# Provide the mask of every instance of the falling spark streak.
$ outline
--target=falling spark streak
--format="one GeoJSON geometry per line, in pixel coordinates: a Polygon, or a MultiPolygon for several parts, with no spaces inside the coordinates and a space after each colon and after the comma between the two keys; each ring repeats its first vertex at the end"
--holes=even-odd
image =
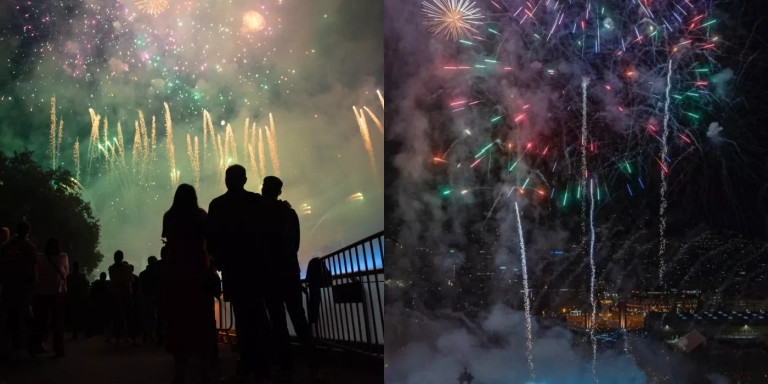
{"type": "Polygon", "coordinates": [[[670,92],[671,84],[672,60],[670,59],[668,63],[667,84],[665,93],[666,97],[664,109],[664,114],[662,140],[661,161],[662,166],[661,177],[660,195],[661,199],[659,210],[660,223],[659,230],[660,241],[659,242],[659,266],[658,279],[660,284],[663,284],[663,277],[665,266],[663,258],[666,246],[665,232],[666,228],[666,218],[665,213],[667,205],[666,195],[667,187],[667,176],[669,172],[666,164],[668,153],[668,139],[669,131],[668,127],[669,117],[670,92]]]}
{"type": "Polygon", "coordinates": [[[515,207],[518,226],[518,232],[520,244],[521,262],[521,267],[523,274],[523,281],[524,301],[526,324],[526,353],[528,361],[530,377],[531,380],[535,380],[535,372],[532,351],[533,346],[532,331],[532,323],[530,309],[530,303],[528,279],[527,266],[524,239],[518,204],[519,203],[515,202],[515,207]]]}
{"type": "Polygon", "coordinates": [[[259,157],[260,173],[264,178],[267,175],[266,170],[265,157],[262,131],[263,130],[259,129],[258,152],[259,157]]]}
{"type": "Polygon", "coordinates": [[[51,123],[50,127],[49,148],[49,152],[51,164],[51,168],[55,168],[56,159],[55,148],[56,130],[55,101],[55,97],[51,97],[51,123]]]}
{"type": "Polygon", "coordinates": [[[172,188],[175,189],[178,182],[179,171],[177,171],[175,161],[175,151],[173,141],[173,137],[172,122],[169,107],[167,103],[164,103],[165,113],[166,132],[167,146],[169,158],[169,163],[171,170],[172,178],[172,188]]]}
{"type": "Polygon", "coordinates": [[[279,167],[279,163],[276,146],[275,139],[272,134],[270,130],[265,127],[267,140],[269,147],[270,157],[273,171],[276,176],[280,177],[279,167]]]}
{"type": "Polygon", "coordinates": [[[596,273],[596,269],[594,255],[595,240],[594,217],[594,184],[592,180],[590,180],[590,213],[589,217],[590,229],[590,242],[589,247],[590,269],[590,300],[592,308],[591,318],[590,335],[592,346],[592,350],[593,354],[592,359],[592,372],[595,383],[599,382],[597,375],[597,343],[594,334],[596,323],[597,304],[595,295],[596,273]]]}
{"type": "Polygon", "coordinates": [[[134,172],[135,172],[138,165],[137,160],[140,156],[141,146],[141,141],[139,124],[136,119],[134,122],[135,131],[134,132],[134,140],[132,148],[132,157],[131,161],[134,172]]]}
{"type": "Polygon", "coordinates": [[[270,146],[270,151],[274,153],[273,164],[275,168],[275,174],[280,177],[279,166],[279,158],[275,126],[273,118],[271,113],[269,113],[270,130],[269,133],[268,138],[271,137],[270,146]]]}
{"type": "Polygon", "coordinates": [[[248,144],[248,149],[250,164],[252,171],[252,172],[256,174],[256,180],[261,180],[260,175],[258,172],[258,167],[254,151],[252,144],[248,144]]]}
{"type": "Polygon", "coordinates": [[[382,109],[384,109],[384,99],[382,93],[378,90],[376,90],[376,92],[379,98],[382,109]]]}
{"type": "Polygon", "coordinates": [[[358,110],[354,105],[353,107],[353,111],[355,115],[366,150],[367,151],[371,167],[374,175],[377,175],[374,155],[370,137],[366,120],[362,110],[358,110]]]}
{"type": "Polygon", "coordinates": [[[374,122],[378,129],[379,129],[380,133],[384,134],[384,129],[383,125],[372,112],[369,108],[364,106],[363,108],[368,114],[374,122]]]}
{"type": "Polygon", "coordinates": [[[120,156],[120,162],[123,167],[126,165],[125,160],[124,143],[124,139],[121,126],[121,122],[117,122],[117,145],[118,153],[120,156]]]}
{"type": "MultiPolygon", "coordinates": [[[[588,175],[586,148],[587,137],[588,133],[587,128],[587,88],[590,81],[589,77],[582,77],[582,118],[581,141],[581,177],[580,190],[586,191],[586,179],[588,175]]],[[[587,204],[586,199],[582,199],[582,237],[583,235],[582,244],[582,250],[586,243],[586,223],[585,225],[587,204]]]]}
{"type": "Polygon", "coordinates": [[[57,136],[55,152],[56,156],[56,161],[58,162],[61,156],[61,145],[63,137],[63,120],[60,119],[59,122],[58,132],[57,136]]]}
{"type": "Polygon", "coordinates": [[[80,178],[80,159],[79,152],[80,154],[79,143],[79,137],[75,139],[73,155],[74,156],[75,172],[75,177],[78,181],[80,178]]]}
{"type": "Polygon", "coordinates": [[[100,116],[96,114],[93,109],[89,109],[89,112],[91,120],[91,132],[89,142],[88,153],[88,157],[87,174],[90,174],[93,164],[93,160],[98,155],[99,147],[99,132],[98,130],[99,126],[100,116]]]}

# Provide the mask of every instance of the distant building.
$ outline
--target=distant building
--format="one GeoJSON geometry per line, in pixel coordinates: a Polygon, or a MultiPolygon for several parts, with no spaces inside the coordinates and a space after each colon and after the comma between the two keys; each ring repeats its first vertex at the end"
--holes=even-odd
{"type": "Polygon", "coordinates": [[[645,318],[645,328],[650,331],[669,341],[673,341],[695,330],[703,335],[707,340],[714,341],[738,343],[760,343],[765,344],[768,339],[768,314],[765,310],[758,311],[708,311],[696,313],[649,313],[645,318]]]}

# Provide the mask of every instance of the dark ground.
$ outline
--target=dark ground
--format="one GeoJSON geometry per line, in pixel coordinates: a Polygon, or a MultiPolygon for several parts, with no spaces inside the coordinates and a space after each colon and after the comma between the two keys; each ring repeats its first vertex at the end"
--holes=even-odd
{"type": "MultiPolygon", "coordinates": [[[[0,362],[0,384],[10,384],[25,383],[34,384],[89,383],[140,384],[170,383],[173,376],[173,358],[161,348],[153,345],[133,347],[127,345],[116,348],[113,344],[105,343],[102,337],[92,337],[88,339],[66,340],[66,357],[55,359],[52,353],[42,355],[34,359],[25,354],[18,364],[11,364],[6,361],[0,362]]],[[[303,353],[297,361],[292,383],[383,383],[383,360],[359,354],[332,349],[316,348],[314,352],[320,367],[319,380],[313,380],[305,364],[307,355],[303,353]]],[[[231,345],[219,344],[221,359],[219,364],[214,368],[212,378],[218,378],[233,374],[237,356],[232,350],[231,345]]],[[[198,368],[193,361],[187,379],[188,383],[198,383],[198,368]]]]}

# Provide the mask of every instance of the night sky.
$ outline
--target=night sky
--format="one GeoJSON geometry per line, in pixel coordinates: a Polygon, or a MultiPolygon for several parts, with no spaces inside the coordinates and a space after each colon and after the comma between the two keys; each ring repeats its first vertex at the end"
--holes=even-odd
{"type": "Polygon", "coordinates": [[[243,1],[84,0],[55,2],[33,0],[0,2],[0,150],[8,152],[30,148],[43,166],[61,166],[79,174],[84,197],[91,202],[102,227],[101,248],[109,263],[114,249],[123,249],[127,259],[142,270],[148,255],[159,254],[161,215],[169,206],[176,183],[195,183],[195,157],[199,166],[199,204],[206,209],[211,198],[225,191],[220,172],[228,163],[240,163],[249,170],[247,189],[258,191],[263,175],[279,173],[285,184],[283,196],[299,213],[303,231],[300,257],[303,268],[311,256],[320,256],[382,229],[383,201],[381,182],[383,171],[382,134],[371,116],[383,121],[383,108],[376,91],[383,91],[382,20],[381,3],[344,0],[304,1],[289,0],[243,1]],[[352,106],[369,108],[365,111],[370,151],[365,144],[352,106]],[[204,110],[209,113],[217,144],[212,146],[210,133],[204,138],[204,110]],[[56,130],[53,146],[50,139],[51,98],[55,96],[56,130]],[[98,116],[99,140],[89,144],[94,121],[88,109],[98,116]],[[166,102],[171,115],[173,142],[167,142],[166,102]],[[79,171],[76,166],[75,143],[79,143],[79,171]],[[152,139],[152,117],[156,120],[156,139],[152,139]],[[60,145],[57,127],[63,121],[60,145]],[[138,145],[133,145],[138,125],[138,145]],[[269,128],[271,112],[275,128],[269,128]],[[193,144],[198,137],[197,156],[193,144]]]}

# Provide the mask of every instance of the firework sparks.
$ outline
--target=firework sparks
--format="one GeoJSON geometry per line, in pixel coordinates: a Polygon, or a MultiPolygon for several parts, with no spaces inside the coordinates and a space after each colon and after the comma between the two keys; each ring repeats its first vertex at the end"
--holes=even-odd
{"type": "Polygon", "coordinates": [[[353,111],[355,115],[357,123],[358,124],[365,148],[368,154],[370,164],[375,176],[377,174],[373,149],[366,120],[365,116],[362,110],[358,110],[354,105],[353,107],[353,111]]]}
{"type": "Polygon", "coordinates": [[[661,155],[661,181],[660,192],[661,202],[659,208],[660,225],[659,228],[659,271],[658,276],[659,282],[663,284],[663,276],[665,267],[664,260],[664,253],[666,249],[666,240],[665,236],[666,226],[666,219],[665,212],[667,205],[666,195],[667,189],[667,176],[669,172],[667,164],[668,152],[668,139],[669,131],[668,127],[669,119],[669,112],[672,65],[671,58],[668,62],[667,71],[665,97],[662,144],[661,155]]]}
{"type": "Polygon", "coordinates": [[[447,38],[452,40],[467,39],[472,38],[472,33],[478,33],[475,27],[481,24],[483,17],[480,13],[479,9],[475,7],[475,3],[467,0],[433,0],[432,2],[422,1],[422,10],[427,18],[425,24],[429,27],[429,31],[438,36],[447,38]]]}
{"type": "Polygon", "coordinates": [[[52,168],[56,168],[56,125],[55,102],[55,97],[51,97],[51,122],[50,126],[49,149],[50,159],[52,168]]]}
{"type": "Polygon", "coordinates": [[[138,9],[143,12],[154,16],[158,15],[163,12],[167,9],[169,4],[168,0],[136,0],[135,3],[138,9]]]}
{"type": "Polygon", "coordinates": [[[531,380],[535,380],[536,375],[535,373],[532,348],[533,348],[532,322],[530,310],[531,310],[530,302],[527,266],[527,262],[524,239],[518,204],[519,203],[515,202],[515,209],[517,220],[521,259],[521,267],[523,275],[523,286],[525,311],[526,331],[526,354],[528,362],[530,378],[531,380]]]}
{"type": "Polygon", "coordinates": [[[242,23],[242,32],[247,33],[257,32],[264,29],[266,25],[266,21],[264,17],[258,12],[254,11],[248,11],[243,14],[242,23]]]}

